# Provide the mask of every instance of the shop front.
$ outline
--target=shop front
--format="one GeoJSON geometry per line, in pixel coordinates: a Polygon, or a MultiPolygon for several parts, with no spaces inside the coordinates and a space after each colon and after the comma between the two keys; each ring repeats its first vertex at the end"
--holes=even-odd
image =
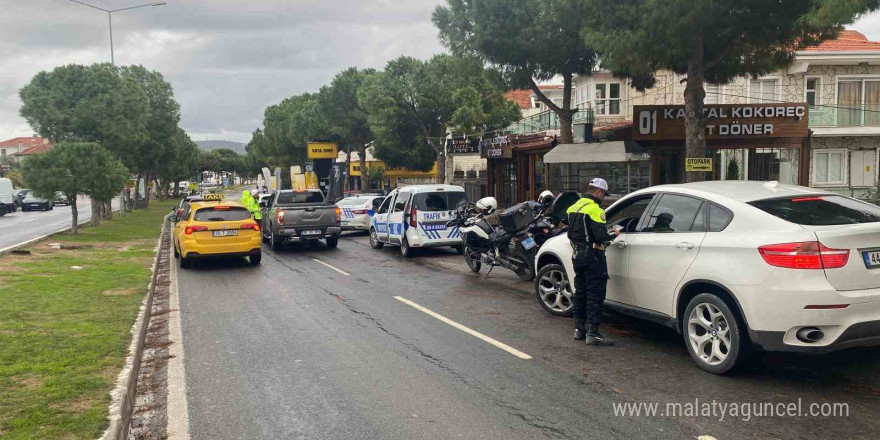
{"type": "Polygon", "coordinates": [[[807,186],[809,182],[808,169],[810,158],[810,133],[808,127],[808,106],[804,103],[781,103],[777,104],[741,104],[707,105],[704,111],[707,122],[706,132],[707,148],[699,157],[687,157],[685,146],[685,111],[683,106],[634,106],[633,139],[643,146],[651,157],[651,185],[687,182],[687,173],[706,173],[709,180],[775,180],[783,183],[807,186]]]}
{"type": "Polygon", "coordinates": [[[481,140],[481,157],[487,159],[487,170],[486,195],[494,197],[498,200],[499,206],[511,206],[522,201],[535,199],[539,193],[548,188],[548,170],[543,158],[546,153],[553,149],[557,142],[555,137],[540,134],[536,135],[504,136],[481,140]]]}
{"type": "Polygon", "coordinates": [[[603,142],[559,145],[544,156],[544,162],[549,166],[549,189],[555,193],[566,191],[586,192],[590,180],[596,177],[602,177],[609,183],[609,195],[620,196],[650,186],[650,157],[644,148],[634,141],[611,141],[603,142]]]}

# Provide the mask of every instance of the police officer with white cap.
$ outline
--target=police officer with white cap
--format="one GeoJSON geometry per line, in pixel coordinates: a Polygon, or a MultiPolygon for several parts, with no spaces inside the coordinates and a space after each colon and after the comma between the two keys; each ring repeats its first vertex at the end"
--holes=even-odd
{"type": "Polygon", "coordinates": [[[586,344],[603,346],[612,345],[612,341],[602,336],[599,332],[602,305],[605,299],[608,274],[604,247],[619,234],[618,230],[609,231],[606,227],[605,213],[600,205],[608,189],[608,184],[604,179],[594,178],[590,182],[588,191],[585,196],[568,208],[567,212],[569,229],[568,235],[573,251],[573,263],[575,271],[573,309],[575,324],[574,339],[579,340],[586,340],[586,344]]]}

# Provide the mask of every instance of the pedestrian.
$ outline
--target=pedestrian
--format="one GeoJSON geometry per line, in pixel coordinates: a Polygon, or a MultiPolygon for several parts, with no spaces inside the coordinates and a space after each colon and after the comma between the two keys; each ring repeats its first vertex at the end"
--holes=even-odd
{"type": "Polygon", "coordinates": [[[243,206],[251,213],[255,220],[260,221],[262,218],[261,209],[257,201],[253,196],[258,194],[256,190],[249,191],[244,189],[240,201],[243,206]]]}
{"type": "Polygon", "coordinates": [[[614,344],[611,340],[604,337],[599,333],[602,306],[605,299],[608,276],[605,248],[619,233],[618,227],[611,231],[606,228],[605,212],[600,205],[608,189],[608,183],[603,178],[595,178],[590,181],[587,194],[567,209],[568,223],[568,235],[573,251],[573,263],[575,274],[573,309],[575,324],[574,340],[585,340],[588,345],[608,346],[614,344]]]}

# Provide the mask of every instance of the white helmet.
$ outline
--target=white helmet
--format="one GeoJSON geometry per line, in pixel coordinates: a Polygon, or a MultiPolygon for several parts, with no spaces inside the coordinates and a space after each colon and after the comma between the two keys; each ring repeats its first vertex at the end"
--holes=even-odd
{"type": "Polygon", "coordinates": [[[257,196],[259,193],[259,191],[255,189],[254,190],[250,190],[250,194],[253,196],[257,196]]]}
{"type": "Polygon", "coordinates": [[[608,190],[608,186],[607,181],[601,178],[595,178],[590,181],[589,186],[593,188],[600,189],[606,192],[606,194],[608,190]]]}
{"type": "Polygon", "coordinates": [[[476,202],[475,207],[484,213],[484,215],[488,215],[494,213],[497,209],[497,200],[493,197],[485,197],[476,202]]]}
{"type": "Polygon", "coordinates": [[[544,190],[538,197],[537,202],[541,203],[543,205],[548,205],[553,201],[554,197],[554,196],[553,192],[549,190],[544,190]]]}

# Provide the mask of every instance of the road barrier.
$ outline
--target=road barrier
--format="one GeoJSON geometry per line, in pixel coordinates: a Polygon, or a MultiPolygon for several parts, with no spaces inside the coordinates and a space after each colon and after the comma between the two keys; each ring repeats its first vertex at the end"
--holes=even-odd
{"type": "Polygon", "coordinates": [[[109,417],[110,424],[100,440],[127,440],[129,431],[131,418],[135,406],[138,380],[150,318],[158,274],[160,261],[164,258],[168,259],[168,249],[169,223],[167,216],[162,225],[162,231],[157,243],[156,254],[152,268],[151,280],[148,286],[148,292],[138,317],[132,329],[134,337],[129,348],[129,356],[124,367],[117,380],[117,386],[111,394],[112,398],[109,417]]]}

